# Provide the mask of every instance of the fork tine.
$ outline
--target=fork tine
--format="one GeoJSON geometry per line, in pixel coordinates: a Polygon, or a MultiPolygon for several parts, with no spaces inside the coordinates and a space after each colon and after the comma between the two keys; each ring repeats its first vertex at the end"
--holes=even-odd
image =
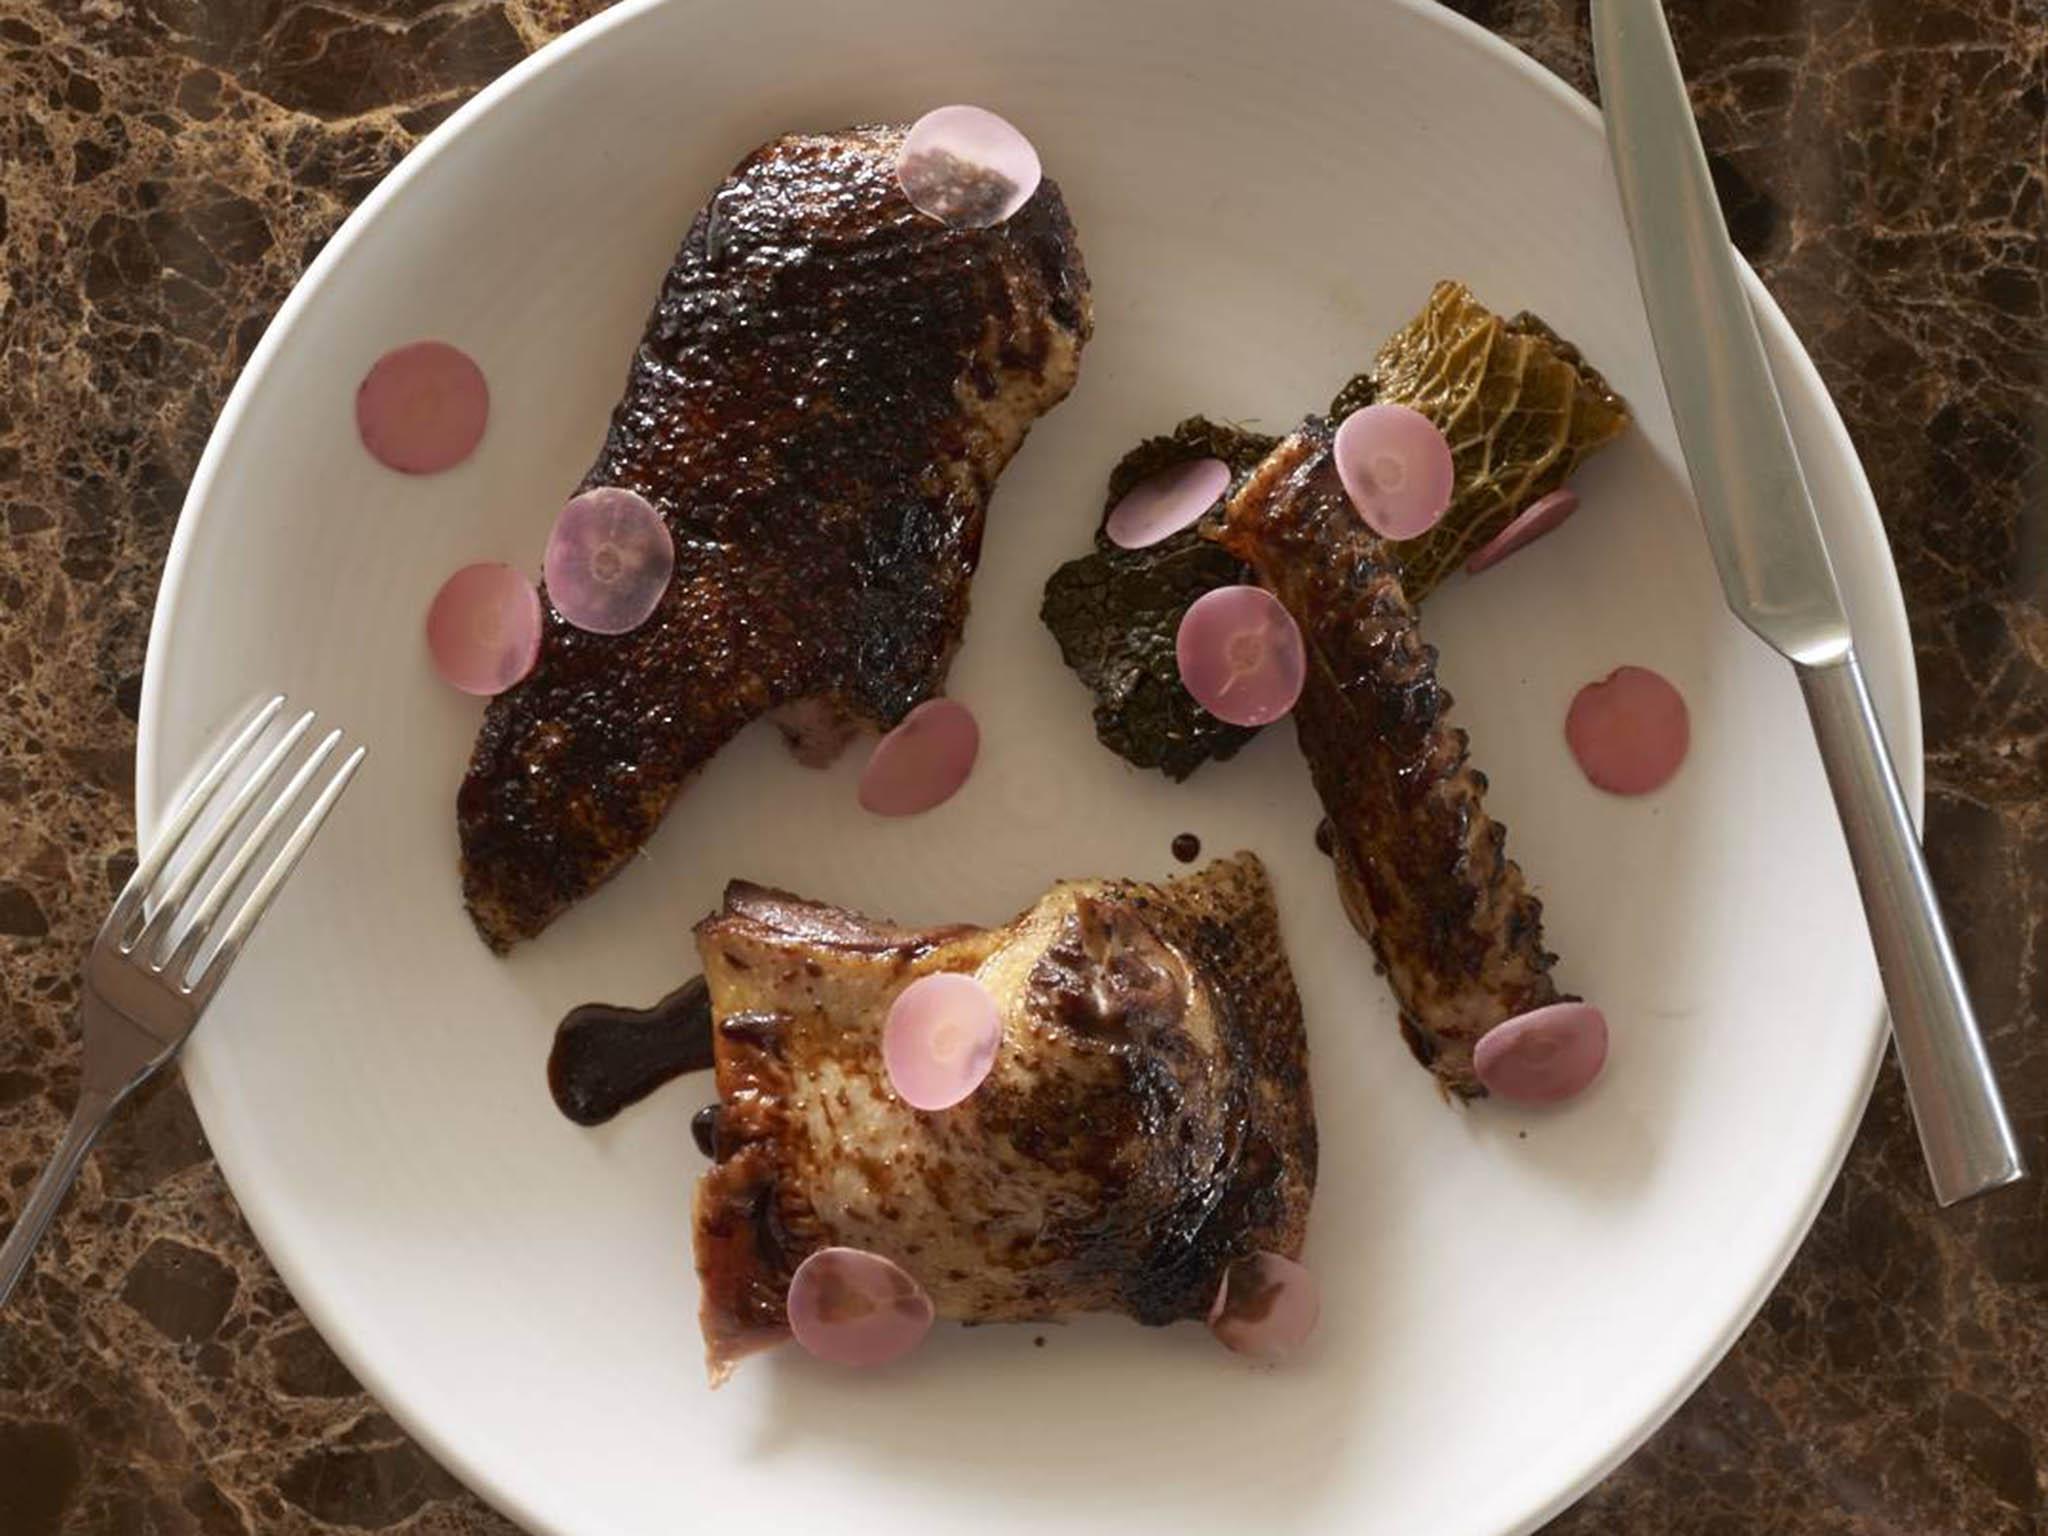
{"type": "Polygon", "coordinates": [[[175,978],[181,977],[212,931],[215,918],[252,863],[340,741],[343,733],[335,728],[314,749],[244,838],[193,914],[185,932],[169,956],[156,969],[175,978]]]}
{"type": "Polygon", "coordinates": [[[275,695],[217,756],[171,816],[123,889],[101,932],[118,931],[123,928],[218,788],[285,705],[284,695],[275,695]]]}
{"type": "Polygon", "coordinates": [[[210,998],[238,957],[243,944],[305,852],[364,759],[367,751],[358,746],[335,772],[228,925],[227,931],[202,972],[184,988],[203,1003],[210,998]]]}
{"type": "Polygon", "coordinates": [[[151,950],[174,924],[185,901],[238,825],[315,720],[312,712],[307,712],[289,727],[238,788],[214,826],[163,892],[156,899],[154,912],[127,950],[147,962],[151,950]]]}

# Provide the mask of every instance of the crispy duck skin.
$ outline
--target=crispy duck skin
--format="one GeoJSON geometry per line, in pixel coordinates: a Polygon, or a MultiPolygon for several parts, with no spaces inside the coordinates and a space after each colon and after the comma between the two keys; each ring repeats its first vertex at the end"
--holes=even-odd
{"type": "Polygon", "coordinates": [[[1466,734],[1446,722],[1452,699],[1436,680],[1436,650],[1423,642],[1391,548],[1360,521],[1335,472],[1328,424],[1314,419],[1274,450],[1230,501],[1218,537],[1281,601],[1300,626],[1308,656],[1307,679],[1292,716],[1329,824],[1339,891],[1351,921],[1370,944],[1400,1004],[1402,1032],[1413,1052],[1449,1093],[1468,1099],[1485,1095],[1471,1067],[1473,1046],[1486,1031],[1511,1016],[1559,1000],[1542,940],[1541,905],[1504,849],[1505,829],[1483,809],[1486,777],[1468,761],[1466,734]]]}
{"type": "Polygon", "coordinates": [[[913,210],[895,180],[900,127],[778,138],[744,160],[696,218],[663,284],[599,456],[582,485],[634,489],[661,511],[676,542],[676,575],[652,618],[625,636],[579,632],[548,605],[540,660],[527,680],[490,702],[457,803],[464,896],[480,935],[498,951],[532,935],[615,872],[650,836],[686,781],[741,729],[762,716],[776,717],[804,761],[828,762],[856,728],[887,729],[940,688],[964,623],[989,493],[1032,422],[1070,391],[1091,323],[1087,278],[1060,192],[1047,180],[1015,216],[990,230],[955,230],[913,210]]]}
{"type": "Polygon", "coordinates": [[[788,1337],[785,1298],[793,1270],[814,1249],[840,1244],[883,1254],[918,1278],[942,1318],[978,1322],[1032,1320],[1110,1309],[1151,1325],[1205,1316],[1229,1262],[1257,1250],[1299,1255],[1315,1176],[1316,1136],[1301,1012],[1263,866],[1245,853],[1160,885],[1120,881],[1063,882],[1006,926],[907,929],[740,882],[696,932],[713,1010],[718,1105],[713,1164],[696,1191],[695,1237],[708,1365],[714,1385],[744,1356],[788,1337]],[[939,1113],[913,1111],[892,1092],[880,1052],[881,1029],[893,999],[914,979],[939,972],[974,973],[996,997],[1005,1034],[990,1076],[961,1104],[939,1113]]]}

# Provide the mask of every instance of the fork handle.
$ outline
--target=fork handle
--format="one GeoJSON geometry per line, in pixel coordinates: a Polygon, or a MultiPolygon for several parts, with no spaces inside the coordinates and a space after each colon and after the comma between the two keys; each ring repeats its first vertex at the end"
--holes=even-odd
{"type": "Polygon", "coordinates": [[[63,1138],[30,1194],[15,1224],[0,1247],[0,1306],[4,1306],[29,1266],[35,1248],[81,1168],[84,1159],[110,1117],[121,1096],[101,1089],[84,1090],[63,1138]]]}
{"type": "Polygon", "coordinates": [[[1944,1206],[2024,1178],[2025,1169],[1987,1057],[1957,961],[1854,649],[1837,662],[1798,668],[1830,786],[1833,790],[1868,920],[1910,1102],[1939,1204],[1944,1206]]]}

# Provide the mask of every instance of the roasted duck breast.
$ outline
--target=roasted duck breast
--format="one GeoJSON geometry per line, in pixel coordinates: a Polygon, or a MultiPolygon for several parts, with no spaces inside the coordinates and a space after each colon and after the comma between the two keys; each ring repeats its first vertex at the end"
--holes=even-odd
{"type": "Polygon", "coordinates": [[[499,951],[533,934],[611,875],[647,840],[688,778],[749,722],[775,715],[807,761],[828,761],[856,728],[887,729],[940,688],[963,627],[989,493],[1033,421],[1070,391],[1091,323],[1087,278],[1059,189],[1047,180],[1017,214],[991,229],[955,229],[914,210],[896,182],[900,127],[778,138],[744,160],[696,218],[662,286],[601,450],[582,487],[618,486],[642,495],[664,516],[676,546],[676,574],[651,619],[625,635],[579,631],[548,605],[540,659],[527,679],[490,702],[458,800],[464,897],[481,937],[499,951]]]}

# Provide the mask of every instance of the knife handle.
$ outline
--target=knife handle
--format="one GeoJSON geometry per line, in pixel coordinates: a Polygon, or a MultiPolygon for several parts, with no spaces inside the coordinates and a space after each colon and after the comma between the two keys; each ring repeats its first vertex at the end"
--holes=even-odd
{"type": "Polygon", "coordinates": [[[1852,648],[1837,661],[1796,667],[1854,866],[1890,1012],[1896,1047],[1937,1200],[1944,1206],[2022,1179],[2026,1173],[1986,1053],[1919,844],[1858,662],[1852,648]]]}

